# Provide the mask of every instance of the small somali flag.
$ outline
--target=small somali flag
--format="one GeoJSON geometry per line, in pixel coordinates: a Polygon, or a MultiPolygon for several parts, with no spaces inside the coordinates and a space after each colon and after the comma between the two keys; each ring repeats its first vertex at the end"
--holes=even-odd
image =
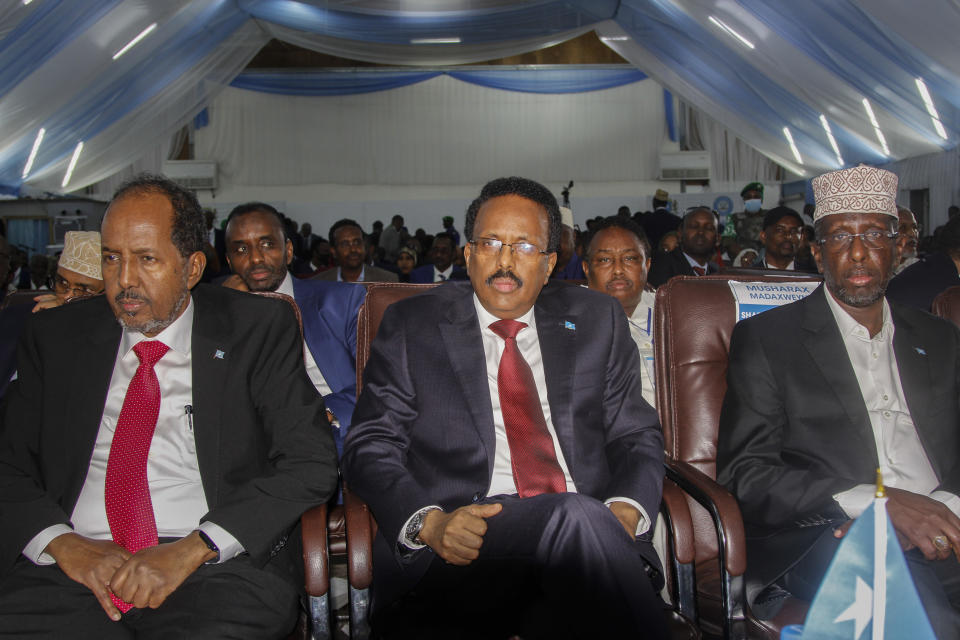
{"type": "Polygon", "coordinates": [[[885,510],[886,497],[878,497],[852,525],[835,555],[809,611],[803,629],[802,640],[873,640],[909,638],[913,640],[936,640],[914,585],[894,530],[885,510]]]}

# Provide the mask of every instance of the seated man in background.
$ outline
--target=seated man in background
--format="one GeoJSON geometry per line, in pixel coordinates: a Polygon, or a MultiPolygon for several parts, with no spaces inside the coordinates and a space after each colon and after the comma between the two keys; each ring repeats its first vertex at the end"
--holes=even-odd
{"type": "Polygon", "coordinates": [[[338,266],[318,273],[313,279],[343,282],[398,282],[397,274],[365,263],[367,250],[367,243],[361,228],[355,221],[348,219],[341,219],[331,226],[328,238],[332,248],[333,255],[338,266]]]}
{"type": "Polygon", "coordinates": [[[960,285],[960,215],[947,221],[936,236],[937,245],[935,250],[925,255],[896,275],[891,281],[886,296],[891,301],[927,311],[931,310],[934,299],[945,289],[960,285]]]}
{"type": "Polygon", "coordinates": [[[919,234],[920,230],[916,217],[910,209],[898,206],[899,225],[897,243],[899,251],[899,262],[895,270],[897,274],[918,261],[919,234]]]}
{"type": "Polygon", "coordinates": [[[293,278],[287,268],[293,258],[293,245],[285,235],[282,218],[275,208],[265,203],[253,202],[236,206],[227,218],[225,243],[227,260],[235,275],[224,282],[224,286],[247,291],[272,291],[292,296],[300,310],[303,327],[303,351],[307,374],[317,390],[323,396],[339,453],[351,421],[356,399],[356,374],[355,367],[357,316],[365,295],[364,288],[341,283],[293,278]]]}
{"type": "Polygon", "coordinates": [[[954,554],[960,554],[960,335],[952,324],[916,310],[888,303],[883,296],[897,260],[897,177],[888,171],[862,166],[826,174],[812,180],[816,199],[814,255],[825,283],[806,298],[741,321],[732,333],[726,393],[720,418],[717,461],[718,479],[738,498],[748,535],[747,595],[756,614],[764,619],[774,616],[786,591],[802,599],[812,599],[848,526],[872,502],[878,466],[887,487],[887,513],[906,552],[907,563],[938,639],[959,637],[960,567],[954,554]]]}
{"type": "Polygon", "coordinates": [[[697,207],[688,211],[683,218],[680,229],[680,246],[668,253],[659,252],[653,258],[648,278],[650,285],[657,288],[676,275],[702,276],[718,272],[719,266],[711,259],[715,257],[718,244],[717,217],[708,207],[697,207]]]}
{"type": "Polygon", "coordinates": [[[95,231],[70,231],[65,234],[63,250],[57,264],[53,294],[43,294],[36,297],[33,312],[58,306],[78,297],[86,297],[103,293],[104,285],[101,273],[101,260],[100,233],[95,231]]]}
{"type": "Polygon", "coordinates": [[[467,273],[461,268],[453,264],[457,251],[457,246],[451,236],[445,232],[439,232],[435,237],[428,254],[432,264],[426,264],[416,268],[410,274],[409,283],[425,283],[442,282],[448,280],[467,280],[467,273]]]}
{"type": "Polygon", "coordinates": [[[783,206],[778,206],[766,212],[763,222],[763,230],[760,234],[760,240],[764,248],[763,258],[758,258],[754,265],[759,268],[781,270],[797,270],[796,259],[803,232],[803,221],[799,214],[789,207],[783,206]]]}
{"type": "Polygon", "coordinates": [[[639,351],[644,366],[641,371],[644,399],[652,406],[656,406],[654,380],[652,335],[655,294],[645,290],[650,262],[650,246],[642,228],[629,218],[615,216],[607,218],[596,227],[588,246],[583,264],[589,288],[602,292],[617,298],[627,316],[632,337],[639,351]]]}
{"type": "Polygon", "coordinates": [[[516,633],[525,638],[665,636],[662,606],[654,592],[660,565],[647,536],[657,516],[663,477],[663,442],[656,412],[642,397],[640,361],[621,306],[610,297],[581,287],[546,285],[555,262],[561,219],[555,198],[543,185],[521,178],[502,178],[488,183],[469,207],[464,230],[469,283],[451,283],[393,304],[386,311],[373,345],[343,461],[344,480],[370,507],[379,527],[374,545],[373,624],[387,638],[507,637],[516,633]]]}
{"type": "Polygon", "coordinates": [[[0,422],[0,635],[13,637],[152,638],[282,638],[296,623],[303,583],[299,533],[294,528],[302,512],[329,499],[337,483],[336,455],[322,401],[303,373],[302,346],[294,314],[287,304],[197,283],[205,266],[203,219],[195,195],[161,176],[140,176],[119,188],[102,221],[103,274],[106,294],[31,316],[18,348],[18,378],[10,387],[0,422]]]}

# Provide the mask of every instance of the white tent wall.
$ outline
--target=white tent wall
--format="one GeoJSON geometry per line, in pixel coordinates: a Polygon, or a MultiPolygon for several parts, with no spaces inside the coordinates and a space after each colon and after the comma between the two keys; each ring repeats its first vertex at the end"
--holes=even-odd
{"type": "Polygon", "coordinates": [[[923,235],[932,234],[935,228],[947,222],[949,205],[960,205],[960,147],[948,151],[911,158],[887,164],[882,167],[896,173],[899,178],[899,191],[898,204],[909,207],[909,191],[927,189],[929,193],[929,227],[922,230],[923,235]]]}

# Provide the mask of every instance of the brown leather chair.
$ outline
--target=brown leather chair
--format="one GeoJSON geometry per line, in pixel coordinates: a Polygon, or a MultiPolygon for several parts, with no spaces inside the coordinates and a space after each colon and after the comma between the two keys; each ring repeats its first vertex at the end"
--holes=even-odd
{"type": "Polygon", "coordinates": [[[775,282],[820,281],[817,275],[775,276],[752,273],[743,275],[681,276],[673,278],[657,290],[654,335],[657,399],[664,434],[667,459],[667,476],[688,493],[695,543],[695,577],[699,623],[704,632],[725,637],[779,637],[779,630],[784,624],[802,623],[807,604],[791,598],[773,621],[761,622],[751,617],[745,603],[744,576],[747,561],[743,523],[736,499],[715,481],[718,424],[725,389],[730,337],[735,324],[735,300],[728,284],[730,280],[775,282]]]}
{"type": "MultiPolygon", "coordinates": [[[[308,599],[308,607],[307,616],[301,615],[294,633],[290,636],[290,640],[326,640],[333,637],[330,620],[329,584],[328,508],[325,504],[311,508],[301,516],[301,531],[305,578],[305,589],[308,599]]],[[[280,300],[289,304],[293,310],[299,325],[302,339],[302,318],[299,308],[292,297],[280,293],[264,291],[254,293],[260,296],[280,300]]],[[[341,525],[341,546],[345,547],[343,541],[345,528],[341,525]]],[[[332,508],[331,517],[335,517],[332,508]]]]}
{"type": "Polygon", "coordinates": [[[934,315],[953,322],[956,326],[960,327],[960,286],[954,286],[943,291],[934,299],[931,309],[934,315]]]}
{"type": "MultiPolygon", "coordinates": [[[[700,631],[689,621],[697,619],[693,585],[693,564],[695,556],[692,519],[683,493],[671,480],[665,480],[661,514],[669,531],[668,542],[669,559],[665,559],[666,583],[673,607],[667,616],[672,639],[700,639],[700,631]]],[[[351,638],[364,640],[370,636],[369,618],[369,588],[373,580],[372,555],[372,541],[377,529],[376,522],[367,505],[350,491],[345,484],[343,493],[347,536],[348,572],[351,609],[351,638]]],[[[357,348],[358,395],[362,386],[362,373],[370,354],[370,347],[386,308],[394,302],[439,285],[435,284],[371,283],[367,287],[367,295],[359,314],[357,348]]]]}

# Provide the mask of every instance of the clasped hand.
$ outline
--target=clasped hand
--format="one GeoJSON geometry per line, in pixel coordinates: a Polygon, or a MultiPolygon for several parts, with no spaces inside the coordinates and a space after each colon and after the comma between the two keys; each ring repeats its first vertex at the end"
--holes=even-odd
{"type": "Polygon", "coordinates": [[[69,577],[90,589],[108,616],[115,621],[121,620],[121,613],[111,600],[111,593],[138,608],[158,608],[196,568],[216,555],[202,541],[195,531],[180,540],[143,549],[134,555],[111,540],[93,540],[74,533],[63,534],[51,541],[46,550],[69,577]]]}

